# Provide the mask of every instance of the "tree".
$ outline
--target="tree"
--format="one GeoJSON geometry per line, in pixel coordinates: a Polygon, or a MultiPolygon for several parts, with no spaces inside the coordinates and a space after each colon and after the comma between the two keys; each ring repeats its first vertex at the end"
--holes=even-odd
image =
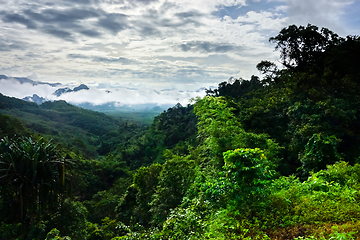
{"type": "Polygon", "coordinates": [[[151,198],[154,193],[159,181],[159,176],[163,166],[158,163],[155,163],[147,167],[140,167],[136,172],[133,177],[133,183],[127,190],[127,191],[120,202],[117,208],[118,218],[123,222],[127,224],[133,224],[138,223],[145,226],[149,226],[152,216],[151,212],[149,211],[151,206],[150,207],[151,198]]]}
{"type": "Polygon", "coordinates": [[[234,101],[229,101],[224,97],[215,97],[207,96],[202,99],[200,99],[195,103],[194,112],[199,116],[198,129],[198,137],[202,145],[204,157],[209,157],[206,161],[210,160],[211,164],[215,166],[219,169],[222,167],[223,163],[222,153],[230,149],[234,149],[238,146],[244,146],[244,138],[245,132],[242,127],[236,116],[237,109],[234,101]]]}
{"type": "Polygon", "coordinates": [[[240,111],[239,106],[235,101],[226,99],[225,97],[215,97],[207,96],[195,103],[194,111],[199,116],[198,131],[198,137],[201,143],[199,147],[202,151],[204,164],[213,166],[219,170],[224,165],[223,153],[229,150],[239,148],[261,148],[268,152],[270,158],[276,158],[275,156],[279,150],[278,144],[276,143],[265,134],[257,134],[245,131],[241,122],[239,114],[240,111]]]}
{"type": "Polygon", "coordinates": [[[237,79],[236,79],[232,77],[226,82],[226,81],[220,83],[219,82],[218,89],[211,90],[213,89],[207,89],[205,93],[209,96],[216,96],[214,97],[224,96],[232,98],[236,100],[240,100],[242,98],[246,98],[246,95],[251,92],[263,88],[263,84],[259,79],[259,77],[253,75],[250,80],[245,80],[241,78],[237,79]]]}
{"type": "Polygon", "coordinates": [[[262,75],[263,74],[268,74],[272,75],[276,73],[278,71],[277,66],[273,63],[269,61],[265,60],[266,61],[262,61],[256,65],[256,67],[262,75]]]}
{"type": "Polygon", "coordinates": [[[274,163],[268,160],[263,151],[258,148],[252,149],[247,149],[242,148],[234,150],[230,150],[224,153],[224,161],[225,163],[223,168],[225,171],[226,180],[231,182],[233,190],[233,196],[238,205],[246,203],[249,205],[254,204],[256,200],[263,201],[263,195],[265,191],[265,187],[276,174],[274,163]]]}
{"type": "Polygon", "coordinates": [[[20,137],[13,139],[6,137],[0,140],[0,182],[1,186],[0,193],[0,198],[3,202],[3,207],[2,212],[5,212],[7,217],[3,218],[10,222],[15,221],[28,222],[35,219],[49,210],[55,210],[65,190],[66,165],[70,162],[62,158],[59,152],[51,142],[47,142],[41,137],[37,142],[27,137],[20,137]]]}
{"type": "Polygon", "coordinates": [[[194,161],[188,160],[184,157],[175,156],[173,159],[170,159],[165,162],[159,176],[159,182],[155,192],[152,197],[151,208],[151,212],[154,214],[153,219],[154,224],[162,224],[166,219],[171,209],[174,209],[180,205],[186,192],[193,181],[195,176],[195,166],[194,161]]]}
{"type": "Polygon", "coordinates": [[[318,27],[310,24],[306,25],[308,27],[292,25],[286,28],[283,28],[278,35],[269,39],[270,42],[276,43],[275,50],[280,50],[281,54],[282,64],[287,68],[291,70],[303,70],[304,68],[308,68],[315,65],[323,60],[323,53],[331,47],[339,44],[345,40],[328,29],[323,28],[319,31],[318,27]]]}
{"type": "Polygon", "coordinates": [[[21,121],[16,118],[11,117],[7,115],[3,114],[0,113],[0,138],[2,138],[6,136],[13,136],[17,134],[21,134],[27,136],[29,135],[29,132],[24,126],[21,122],[21,121]]]}
{"type": "Polygon", "coordinates": [[[341,140],[337,139],[334,135],[328,136],[325,134],[318,133],[313,135],[308,141],[308,142],[305,146],[305,150],[301,156],[302,168],[305,175],[307,175],[311,170],[316,172],[326,168],[327,165],[333,164],[338,161],[342,160],[342,156],[338,152],[337,148],[341,140]]]}

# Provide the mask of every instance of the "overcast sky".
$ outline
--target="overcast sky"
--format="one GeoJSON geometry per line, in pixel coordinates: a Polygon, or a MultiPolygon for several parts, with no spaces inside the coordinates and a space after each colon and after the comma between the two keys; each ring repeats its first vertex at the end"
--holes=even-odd
{"type": "Polygon", "coordinates": [[[360,34],[360,0],[354,0],[55,0],[0,0],[0,74],[16,77],[28,77],[35,80],[66,83],[73,82],[104,86],[120,86],[155,89],[174,88],[182,90],[191,90],[215,85],[232,77],[248,79],[254,74],[258,74],[255,65],[265,59],[275,61],[280,55],[268,41],[269,37],[274,36],[283,28],[291,24],[302,25],[312,24],[322,27],[326,27],[343,36],[360,34]]]}

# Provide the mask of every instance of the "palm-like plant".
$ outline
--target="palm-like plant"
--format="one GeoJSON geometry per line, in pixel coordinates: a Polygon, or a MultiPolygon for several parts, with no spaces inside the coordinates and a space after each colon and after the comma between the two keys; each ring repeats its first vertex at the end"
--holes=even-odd
{"type": "Polygon", "coordinates": [[[6,137],[0,140],[0,199],[3,205],[6,203],[9,220],[19,220],[23,221],[25,216],[30,220],[49,209],[51,209],[58,204],[65,189],[65,166],[68,161],[61,157],[54,145],[41,138],[37,141],[33,141],[31,138],[21,137],[14,139],[10,139],[6,137]]]}

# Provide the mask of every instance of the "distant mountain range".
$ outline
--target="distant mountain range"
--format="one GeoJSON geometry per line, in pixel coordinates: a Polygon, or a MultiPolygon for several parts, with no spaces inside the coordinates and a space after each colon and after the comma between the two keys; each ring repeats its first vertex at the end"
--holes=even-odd
{"type": "MultiPolygon", "coordinates": [[[[57,97],[59,97],[63,94],[65,93],[76,92],[83,90],[89,90],[89,87],[84,84],[79,85],[79,86],[72,89],[68,88],[69,87],[61,88],[57,89],[53,94],[54,95],[57,97]]],[[[38,104],[39,105],[49,100],[36,94],[31,95],[33,96],[27,96],[23,98],[22,99],[29,102],[34,102],[38,104]]],[[[58,83],[54,84],[39,82],[35,82],[29,79],[25,78],[20,78],[22,80],[18,81],[22,84],[23,83],[29,83],[34,85],[43,84],[43,85],[47,84],[50,86],[55,87],[60,85],[61,86],[62,85],[58,83]]],[[[18,78],[14,78],[17,80],[20,79],[18,78]]],[[[5,75],[0,75],[3,76],[5,75]]]]}
{"type": "Polygon", "coordinates": [[[34,102],[38,104],[39,105],[47,101],[46,100],[46,99],[37,95],[38,94],[33,94],[32,98],[31,96],[28,96],[24,98],[22,99],[29,102],[34,102]]]}
{"type": "Polygon", "coordinates": [[[159,91],[148,89],[139,89],[135,88],[121,87],[106,89],[101,89],[94,87],[91,88],[84,84],[74,87],[69,86],[58,83],[52,83],[36,81],[23,77],[9,77],[4,75],[0,75],[0,93],[13,97],[19,98],[29,102],[33,102],[40,105],[47,101],[64,100],[74,105],[87,109],[103,112],[113,111],[132,112],[137,112],[148,111],[160,113],[179,102],[183,104],[191,98],[205,93],[205,88],[201,88],[196,91],[180,91],[174,88],[168,89],[164,89],[159,91]]]}
{"type": "Polygon", "coordinates": [[[89,90],[89,87],[84,84],[82,84],[77,87],[75,87],[72,91],[71,89],[66,87],[67,88],[60,88],[56,90],[53,94],[58,97],[64,93],[75,92],[82,90],[89,90]]]}
{"type": "Polygon", "coordinates": [[[52,87],[56,87],[62,85],[61,83],[51,83],[36,81],[31,80],[31,79],[20,77],[9,77],[4,75],[0,75],[0,80],[5,79],[5,80],[9,79],[12,80],[12,79],[17,81],[21,84],[26,83],[32,84],[33,86],[40,85],[48,85],[52,87]]]}

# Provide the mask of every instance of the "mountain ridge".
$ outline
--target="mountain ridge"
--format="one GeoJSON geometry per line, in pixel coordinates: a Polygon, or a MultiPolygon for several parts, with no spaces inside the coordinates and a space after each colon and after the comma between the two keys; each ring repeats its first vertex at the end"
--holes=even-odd
{"type": "Polygon", "coordinates": [[[0,75],[0,80],[4,79],[7,80],[13,80],[11,79],[17,80],[20,84],[27,83],[34,85],[32,86],[41,85],[48,85],[54,87],[56,87],[63,84],[59,83],[52,83],[37,81],[35,81],[25,77],[9,77],[5,75],[0,75]]]}
{"type": "Polygon", "coordinates": [[[21,99],[39,104],[49,101],[64,100],[74,105],[88,109],[103,112],[107,111],[136,112],[152,111],[155,108],[164,111],[179,102],[183,105],[190,103],[190,99],[201,95],[205,95],[205,88],[201,88],[196,91],[182,91],[175,88],[171,88],[159,90],[143,88],[137,88],[122,86],[113,86],[102,83],[96,86],[88,86],[84,84],[80,84],[76,86],[65,85],[58,83],[53,84],[45,82],[34,81],[28,78],[10,77],[4,75],[0,75],[0,92],[8,96],[13,96],[21,99]],[[21,84],[31,84],[31,87],[21,84]]]}
{"type": "Polygon", "coordinates": [[[123,141],[119,135],[114,135],[113,132],[125,134],[142,127],[134,122],[118,117],[113,117],[103,113],[91,110],[81,108],[77,106],[70,104],[63,100],[55,101],[52,102],[48,101],[39,105],[33,102],[28,102],[24,100],[13,97],[6,96],[0,93],[0,114],[4,114],[19,119],[25,127],[41,135],[52,139],[59,144],[65,146],[69,149],[80,149],[82,153],[89,158],[97,158],[99,154],[105,155],[110,151],[114,150],[118,143],[123,141]],[[115,142],[105,151],[102,146],[105,140],[115,142]]]}

